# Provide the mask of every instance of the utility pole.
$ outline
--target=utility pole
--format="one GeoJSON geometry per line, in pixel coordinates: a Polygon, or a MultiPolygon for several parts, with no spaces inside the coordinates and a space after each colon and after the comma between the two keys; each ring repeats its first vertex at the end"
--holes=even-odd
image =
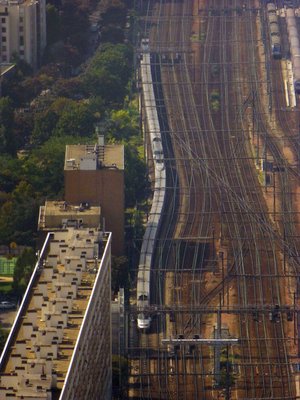
{"type": "Polygon", "coordinates": [[[171,338],[162,339],[161,342],[164,345],[171,345],[175,347],[177,345],[181,345],[183,348],[186,345],[206,345],[214,347],[214,377],[216,386],[219,387],[221,382],[221,371],[220,364],[221,352],[221,348],[225,346],[227,351],[226,354],[227,355],[226,362],[226,399],[230,400],[230,380],[229,361],[228,357],[229,351],[229,346],[238,345],[240,340],[236,338],[222,338],[221,315],[221,311],[217,311],[217,326],[214,333],[214,338],[200,338],[200,335],[194,335],[194,336],[199,336],[199,338],[188,339],[184,338],[171,338]]]}

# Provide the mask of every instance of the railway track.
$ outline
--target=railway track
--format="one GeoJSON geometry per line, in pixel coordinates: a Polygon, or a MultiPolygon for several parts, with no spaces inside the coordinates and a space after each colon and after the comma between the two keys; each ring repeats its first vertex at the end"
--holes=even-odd
{"type": "Polygon", "coordinates": [[[293,205],[290,196],[292,179],[296,179],[297,172],[287,164],[280,147],[280,142],[269,133],[271,124],[261,83],[265,78],[258,56],[260,41],[259,23],[262,11],[255,0],[244,10],[239,0],[203,0],[193,6],[191,1],[148,1],[148,19],[147,30],[157,70],[156,86],[168,173],[168,193],[170,205],[164,216],[165,222],[157,245],[154,281],[153,303],[160,307],[168,306],[173,312],[158,315],[150,333],[140,333],[140,374],[136,375],[140,386],[131,392],[133,397],[145,399],[187,399],[196,398],[215,399],[222,395],[234,399],[297,399],[289,356],[290,342],[287,338],[288,323],[282,310],[286,303],[284,287],[283,253],[290,254],[287,261],[289,271],[298,272],[296,226],[292,217],[293,205]],[[236,348],[221,348],[219,354],[222,370],[221,378],[215,375],[214,350],[202,344],[192,349],[182,346],[177,349],[163,348],[161,338],[183,336],[190,338],[196,335],[211,337],[215,334],[227,335],[240,338],[242,345],[236,348]],[[277,175],[276,182],[281,195],[276,198],[282,220],[274,222],[264,185],[254,163],[254,159],[263,158],[264,154],[279,166],[286,166],[277,175]],[[246,312],[222,314],[222,327],[216,330],[217,314],[200,313],[201,307],[228,307],[233,304],[243,309],[252,303],[256,308],[253,313],[246,312]],[[256,152],[255,131],[261,132],[260,143],[265,148],[256,152]],[[175,311],[182,306],[190,307],[190,312],[182,313],[175,311]],[[270,307],[270,313],[260,312],[266,304],[270,307]],[[247,49],[242,44],[241,37],[247,37],[247,49]],[[208,12],[196,12],[197,7],[208,12]],[[199,305],[199,315],[193,311],[199,305]]]}

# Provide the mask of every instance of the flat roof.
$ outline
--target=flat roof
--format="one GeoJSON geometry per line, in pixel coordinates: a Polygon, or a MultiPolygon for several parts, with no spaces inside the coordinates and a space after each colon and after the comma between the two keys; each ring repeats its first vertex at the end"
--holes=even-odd
{"type": "Polygon", "coordinates": [[[99,242],[107,244],[107,234],[92,228],[81,229],[69,228],[69,229],[51,233],[51,238],[49,242],[49,252],[43,263],[36,268],[33,284],[26,296],[25,302],[26,306],[21,309],[13,326],[17,327],[10,341],[10,346],[4,351],[9,355],[6,361],[2,363],[0,373],[1,389],[18,396],[28,391],[36,394],[36,388],[44,386],[42,391],[51,391],[54,381],[58,382],[53,386],[60,391],[63,386],[81,326],[92,292],[97,277],[103,249],[99,255],[99,242]],[[36,381],[37,374],[43,378],[36,381]],[[12,383],[14,376],[17,382],[12,383]],[[21,368],[24,372],[18,373],[21,368]]]}
{"type": "Polygon", "coordinates": [[[0,0],[0,5],[5,6],[14,6],[23,4],[28,5],[34,4],[34,0],[0,0]]]}
{"type": "MultiPolygon", "coordinates": [[[[94,228],[99,226],[100,219],[101,213],[101,206],[92,206],[87,203],[82,203],[78,205],[70,204],[65,201],[46,201],[44,206],[41,206],[39,214],[38,225],[39,230],[47,230],[51,229],[60,230],[63,224],[62,221],[65,220],[71,221],[74,220],[78,220],[82,221],[81,225],[84,227],[90,226],[94,228]],[[60,221],[58,224],[58,220],[60,221]]],[[[65,224],[67,226],[75,226],[71,225],[65,224]]]]}
{"type": "Polygon", "coordinates": [[[63,215],[70,216],[77,215],[75,216],[82,215],[100,215],[101,211],[101,207],[99,206],[92,206],[83,204],[77,205],[70,204],[65,201],[46,201],[45,204],[45,208],[47,215],[63,215]]]}
{"type": "Polygon", "coordinates": [[[94,145],[67,145],[65,155],[65,162],[64,169],[69,170],[80,169],[80,162],[82,158],[89,158],[93,154],[97,157],[98,163],[97,169],[106,168],[116,168],[124,171],[124,145],[118,144],[114,144],[112,145],[106,144],[102,146],[96,144],[94,145]],[[72,160],[74,162],[69,162],[72,160]]]}

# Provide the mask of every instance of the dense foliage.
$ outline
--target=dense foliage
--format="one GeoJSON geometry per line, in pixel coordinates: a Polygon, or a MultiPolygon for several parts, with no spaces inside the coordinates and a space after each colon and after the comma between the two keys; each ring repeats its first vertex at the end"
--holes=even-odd
{"type": "Polygon", "coordinates": [[[9,333],[9,331],[5,329],[1,328],[0,329],[0,352],[1,354],[3,350],[9,333]]]}
{"type": "Polygon", "coordinates": [[[28,285],[32,272],[36,262],[36,256],[34,251],[30,248],[24,250],[17,260],[14,271],[13,283],[13,287],[16,293],[23,293],[28,285]]]}
{"type": "MultiPolygon", "coordinates": [[[[11,75],[2,82],[2,96],[0,100],[0,245],[4,244],[11,248],[21,244],[27,246],[17,260],[11,285],[3,296],[18,298],[23,295],[30,279],[36,260],[37,223],[39,208],[47,199],[63,199],[64,183],[63,169],[66,144],[95,143],[95,126],[97,125],[109,143],[123,143],[125,147],[125,199],[130,223],[127,227],[126,237],[129,243],[127,256],[112,257],[112,291],[116,294],[120,285],[128,290],[134,269],[132,261],[136,261],[140,240],[133,246],[134,238],[142,238],[144,226],[143,212],[137,209],[137,204],[147,197],[149,186],[146,178],[147,174],[144,156],[143,140],[141,136],[138,106],[132,95],[133,61],[133,50],[125,40],[124,28],[131,0],[101,0],[101,44],[93,37],[91,41],[88,18],[91,11],[84,0],[47,0],[47,34],[48,44],[44,58],[44,64],[35,75],[29,65],[16,57],[16,67],[11,75]]],[[[127,362],[125,358],[113,356],[113,388],[116,399],[125,396],[127,362]]],[[[9,331],[0,328],[0,353],[4,347],[9,331]]],[[[95,6],[99,0],[89,0],[89,6],[95,6]]]]}
{"type": "MultiPolygon", "coordinates": [[[[12,74],[3,81],[0,107],[0,244],[16,243],[34,247],[37,235],[36,231],[39,206],[47,199],[63,199],[63,164],[66,143],[95,143],[95,125],[99,126],[107,141],[124,143],[126,157],[125,164],[126,206],[134,206],[147,192],[146,169],[143,155],[137,106],[133,100],[129,100],[131,83],[133,72],[133,51],[130,44],[124,42],[124,30],[129,1],[113,0],[101,0],[101,43],[95,41],[95,35],[90,32],[88,16],[91,11],[83,0],[69,1],[49,0],[47,7],[47,34],[48,42],[43,65],[35,75],[31,68],[23,61],[15,57],[16,66],[12,74]]],[[[21,290],[27,282],[31,263],[24,265],[20,262],[17,269],[14,285],[15,290],[21,290]],[[23,275],[18,277],[19,270],[23,270],[23,275]]],[[[120,271],[120,265],[124,266],[125,260],[116,264],[116,270],[120,271]]],[[[97,3],[91,1],[89,8],[97,3]]]]}

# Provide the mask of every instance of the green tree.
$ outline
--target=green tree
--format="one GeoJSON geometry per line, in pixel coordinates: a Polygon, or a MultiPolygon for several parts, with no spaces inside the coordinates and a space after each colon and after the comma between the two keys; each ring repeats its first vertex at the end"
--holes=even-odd
{"type": "Polygon", "coordinates": [[[9,199],[1,206],[0,211],[0,243],[8,245],[13,239],[14,233],[14,225],[12,216],[13,210],[13,202],[9,199]]]}
{"type": "Polygon", "coordinates": [[[85,90],[82,82],[81,79],[77,78],[63,79],[64,78],[57,80],[57,81],[54,88],[55,94],[55,95],[59,97],[63,97],[75,100],[79,100],[84,98],[88,96],[85,90]]]}
{"type": "Polygon", "coordinates": [[[26,102],[28,102],[28,94],[23,90],[22,85],[22,81],[28,76],[32,75],[32,69],[29,64],[28,64],[23,60],[21,60],[15,53],[12,58],[12,62],[16,65],[9,74],[9,76],[4,78],[2,84],[2,96],[9,96],[12,100],[15,106],[20,107],[25,106],[26,102]]]}
{"type": "Polygon", "coordinates": [[[89,108],[94,117],[98,122],[103,114],[104,116],[105,110],[105,103],[102,97],[98,96],[93,96],[88,99],[89,104],[89,108]]]}
{"type": "Polygon", "coordinates": [[[2,125],[0,125],[0,152],[2,153],[6,153],[7,147],[7,132],[4,126],[2,125]]]}
{"type": "Polygon", "coordinates": [[[61,38],[63,39],[65,46],[65,53],[68,57],[63,61],[67,64],[77,65],[84,60],[83,55],[87,52],[88,46],[88,31],[89,27],[88,10],[86,3],[74,0],[66,0],[62,3],[61,14],[61,38]]]}
{"type": "Polygon", "coordinates": [[[104,10],[101,14],[102,22],[104,26],[110,24],[115,25],[124,24],[126,17],[127,11],[123,1],[119,0],[111,0],[105,4],[104,5],[104,10]]]}
{"type": "Polygon", "coordinates": [[[46,9],[47,35],[47,39],[48,45],[50,45],[54,43],[60,39],[61,35],[61,23],[59,14],[59,10],[52,4],[47,4],[46,9]]]}
{"type": "Polygon", "coordinates": [[[31,136],[34,125],[34,114],[31,112],[27,112],[30,110],[26,110],[26,112],[20,112],[15,112],[14,123],[14,134],[16,141],[17,149],[23,149],[29,141],[31,136]]]}
{"type": "Polygon", "coordinates": [[[126,93],[126,89],[117,75],[113,75],[109,70],[103,67],[99,67],[89,71],[85,76],[84,81],[87,91],[93,96],[99,96],[103,98],[106,102],[110,103],[110,102],[118,104],[122,103],[126,93]]]}
{"type": "Polygon", "coordinates": [[[34,126],[33,131],[31,137],[31,143],[38,145],[42,144],[50,138],[55,128],[59,118],[57,114],[53,111],[51,109],[47,109],[47,110],[36,114],[34,120],[34,126]]]}
{"type": "Polygon", "coordinates": [[[109,43],[105,43],[101,48],[101,51],[93,58],[92,63],[92,69],[93,65],[102,67],[111,72],[111,74],[119,77],[123,85],[127,85],[128,81],[131,76],[132,72],[132,62],[133,52],[131,47],[127,45],[122,44],[118,44],[114,45],[109,43]]]}
{"type": "Polygon", "coordinates": [[[21,74],[22,78],[29,76],[33,74],[33,70],[31,66],[25,60],[21,59],[18,53],[14,53],[12,56],[12,60],[11,58],[12,63],[16,64],[16,70],[21,74]]]}
{"type": "Polygon", "coordinates": [[[89,26],[88,14],[88,10],[85,5],[85,3],[80,3],[79,1],[69,0],[65,0],[62,7],[61,12],[61,25],[62,37],[68,40],[72,35],[76,35],[81,34],[88,30],[89,26]]]}
{"type": "Polygon", "coordinates": [[[20,293],[24,293],[28,284],[33,270],[36,263],[36,258],[35,251],[31,248],[26,248],[18,258],[15,266],[13,280],[13,288],[16,292],[20,293]]]}
{"type": "Polygon", "coordinates": [[[101,27],[101,43],[108,42],[116,44],[124,41],[124,30],[122,27],[114,25],[115,24],[109,24],[101,27]]]}
{"type": "Polygon", "coordinates": [[[135,205],[137,201],[140,201],[146,197],[147,195],[149,187],[149,183],[147,179],[147,173],[146,164],[144,160],[140,157],[138,150],[129,143],[125,144],[125,199],[126,207],[131,207],[135,205]]]}
{"type": "Polygon", "coordinates": [[[94,117],[87,103],[77,103],[73,102],[75,103],[70,103],[69,107],[66,108],[60,116],[55,129],[54,134],[58,136],[67,136],[65,135],[81,137],[89,136],[93,133],[94,129],[94,117]]]}
{"type": "Polygon", "coordinates": [[[31,137],[31,142],[35,145],[40,145],[46,142],[52,135],[61,136],[90,136],[94,130],[94,124],[96,116],[94,114],[89,101],[79,102],[63,97],[59,97],[44,111],[36,114],[34,124],[34,128],[31,137]]]}
{"type": "Polygon", "coordinates": [[[103,11],[101,14],[101,39],[102,43],[106,42],[115,43],[120,43],[124,42],[124,26],[126,22],[127,9],[122,1],[118,0],[113,0],[108,2],[103,2],[103,11]]]}
{"type": "Polygon", "coordinates": [[[3,192],[9,193],[13,191],[13,190],[20,180],[22,175],[22,162],[18,159],[17,159],[10,155],[6,154],[2,154],[0,157],[0,187],[3,192]]]}
{"type": "Polygon", "coordinates": [[[23,164],[23,172],[27,179],[34,189],[35,192],[39,192],[39,196],[51,198],[63,198],[64,170],[64,164],[65,148],[66,144],[77,144],[79,139],[71,136],[64,136],[62,137],[52,137],[48,140],[40,147],[34,149],[24,161],[23,164]]]}
{"type": "Polygon", "coordinates": [[[3,350],[9,333],[9,330],[8,330],[1,328],[0,329],[0,352],[1,354],[3,350]]]}
{"type": "Polygon", "coordinates": [[[1,141],[0,146],[2,150],[11,154],[15,154],[16,148],[16,144],[13,130],[14,120],[14,109],[12,100],[8,97],[1,97],[0,100],[0,139],[1,141]]]}
{"type": "Polygon", "coordinates": [[[76,103],[74,100],[66,98],[67,97],[57,97],[53,102],[50,107],[52,111],[56,113],[59,117],[60,116],[66,111],[75,107],[76,103]]]}
{"type": "Polygon", "coordinates": [[[28,102],[35,97],[39,95],[42,90],[43,89],[40,81],[38,76],[29,76],[31,77],[27,77],[21,82],[21,87],[24,93],[26,93],[26,98],[28,102]]]}
{"type": "Polygon", "coordinates": [[[38,214],[39,201],[35,194],[31,185],[22,179],[15,187],[12,192],[4,196],[3,191],[2,194],[3,200],[0,209],[0,243],[7,244],[14,241],[20,244],[27,244],[31,243],[34,244],[37,218],[38,214]]]}
{"type": "Polygon", "coordinates": [[[111,44],[104,44],[96,54],[89,66],[83,78],[84,82],[89,93],[95,96],[100,96],[107,102],[112,103],[121,104],[123,101],[127,92],[127,85],[131,75],[131,71],[132,49],[126,45],[120,44],[115,45],[111,44]]]}
{"type": "Polygon", "coordinates": [[[127,287],[128,283],[128,261],[126,257],[124,256],[116,257],[118,256],[112,256],[111,271],[111,287],[113,292],[117,293],[120,287],[127,287]]]}
{"type": "Polygon", "coordinates": [[[33,189],[32,185],[24,180],[21,180],[15,188],[12,193],[12,200],[13,208],[10,215],[12,221],[13,229],[13,233],[12,237],[10,241],[14,241],[21,244],[34,244],[37,220],[38,216],[39,207],[40,203],[38,198],[36,197],[36,193],[33,189]]]}
{"type": "Polygon", "coordinates": [[[109,138],[113,138],[117,140],[129,140],[130,137],[139,135],[139,129],[138,122],[136,116],[133,116],[129,109],[122,109],[118,110],[112,110],[110,118],[111,122],[109,134],[109,138]]]}

